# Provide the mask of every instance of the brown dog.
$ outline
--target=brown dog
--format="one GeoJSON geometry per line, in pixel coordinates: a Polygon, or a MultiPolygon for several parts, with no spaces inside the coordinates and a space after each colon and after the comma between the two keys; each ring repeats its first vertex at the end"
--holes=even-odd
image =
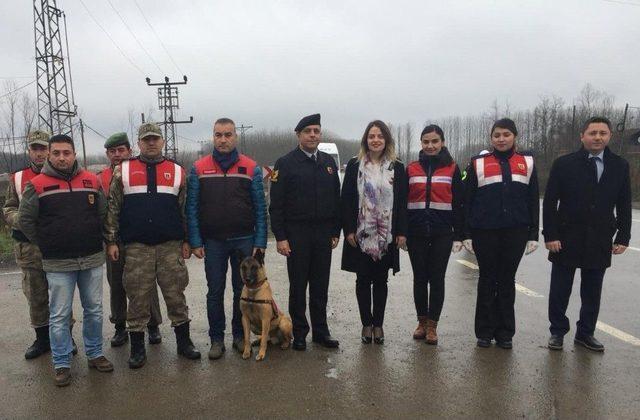
{"type": "Polygon", "coordinates": [[[292,338],[292,322],[289,316],[285,315],[275,304],[270,286],[268,282],[264,266],[264,252],[258,251],[254,257],[250,256],[243,259],[240,266],[240,272],[244,285],[241,296],[240,307],[242,314],[242,322],[244,333],[244,346],[243,359],[249,359],[251,352],[250,332],[260,336],[260,343],[259,354],[255,357],[257,361],[263,360],[266,354],[267,345],[269,340],[274,344],[279,342],[281,349],[288,349],[292,338]]]}

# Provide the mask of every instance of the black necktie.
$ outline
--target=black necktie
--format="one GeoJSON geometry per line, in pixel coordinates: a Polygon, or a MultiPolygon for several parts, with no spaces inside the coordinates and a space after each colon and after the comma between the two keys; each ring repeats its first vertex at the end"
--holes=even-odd
{"type": "Polygon", "coordinates": [[[598,170],[598,162],[602,160],[601,159],[599,156],[594,156],[590,158],[590,159],[594,168],[597,182],[599,182],[600,178],[601,175],[599,175],[598,170]]]}
{"type": "Polygon", "coordinates": [[[312,154],[311,157],[312,161],[315,163],[317,163],[317,156],[316,154],[312,154]]]}

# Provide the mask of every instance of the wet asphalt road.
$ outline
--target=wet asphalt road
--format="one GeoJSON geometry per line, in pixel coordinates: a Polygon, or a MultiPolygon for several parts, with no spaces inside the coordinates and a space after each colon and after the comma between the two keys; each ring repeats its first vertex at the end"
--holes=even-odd
{"type": "MultiPolygon", "coordinates": [[[[197,362],[176,357],[175,338],[167,320],[161,327],[163,344],[148,347],[148,364],[137,372],[127,368],[128,346],[115,349],[108,346],[113,327],[108,322],[108,292],[105,278],[105,355],[115,363],[115,372],[104,374],[88,370],[82,350],[79,319],[74,335],[81,348],[72,365],[73,384],[61,389],[54,387],[49,355],[27,362],[22,355],[33,339],[18,274],[0,274],[0,356],[0,418],[72,417],[131,418],[222,417],[226,418],[291,417],[405,418],[412,417],[484,418],[640,418],[640,319],[638,310],[640,294],[640,212],[634,210],[632,249],[617,257],[605,277],[600,321],[604,323],[595,335],[607,346],[604,355],[574,347],[569,332],[563,352],[551,352],[545,347],[548,336],[547,305],[550,266],[542,249],[523,259],[516,281],[522,286],[516,300],[517,331],[513,350],[476,348],[473,329],[476,289],[475,259],[464,251],[451,257],[447,278],[445,305],[439,328],[440,343],[436,348],[410,338],[415,325],[411,272],[407,254],[402,252],[402,271],[390,280],[385,325],[386,342],[383,346],[361,344],[353,275],[339,271],[340,247],[335,251],[328,309],[331,333],[341,341],[339,350],[328,350],[309,343],[306,353],[270,347],[265,362],[245,361],[231,349],[230,326],[227,319],[227,351],[223,359],[209,362],[205,298],[206,286],[202,261],[189,260],[191,280],[186,293],[192,316],[192,338],[205,357],[197,362]]],[[[267,255],[268,276],[280,307],[286,310],[288,286],[284,261],[271,242],[267,255]]],[[[579,281],[575,283],[569,311],[573,329],[579,309],[579,281]]],[[[230,314],[230,286],[225,303],[230,314]]],[[[78,301],[73,312],[82,314],[78,301]]]]}

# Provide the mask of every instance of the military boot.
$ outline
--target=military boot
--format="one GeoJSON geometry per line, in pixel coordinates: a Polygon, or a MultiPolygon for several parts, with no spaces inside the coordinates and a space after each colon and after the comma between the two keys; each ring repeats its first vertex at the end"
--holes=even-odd
{"type": "Polygon", "coordinates": [[[148,338],[149,344],[160,344],[162,341],[162,337],[158,326],[153,326],[149,325],[148,328],[148,338]]]}
{"type": "Polygon", "coordinates": [[[200,352],[194,347],[193,343],[190,338],[189,327],[189,322],[188,322],[174,328],[176,336],[177,346],[177,353],[183,356],[188,359],[194,360],[202,358],[200,352]]]}
{"type": "Polygon", "coordinates": [[[110,341],[111,347],[119,347],[123,345],[127,342],[129,338],[124,324],[115,324],[115,332],[113,336],[110,341]]]}
{"type": "Polygon", "coordinates": [[[50,351],[49,328],[48,326],[41,327],[35,328],[36,339],[30,347],[26,350],[25,354],[25,358],[27,360],[36,358],[50,351]]]}
{"type": "Polygon", "coordinates": [[[130,357],[128,361],[129,367],[131,369],[135,369],[140,368],[145,365],[146,359],[146,353],[144,337],[144,332],[129,332],[130,338],[131,348],[130,357]]]}

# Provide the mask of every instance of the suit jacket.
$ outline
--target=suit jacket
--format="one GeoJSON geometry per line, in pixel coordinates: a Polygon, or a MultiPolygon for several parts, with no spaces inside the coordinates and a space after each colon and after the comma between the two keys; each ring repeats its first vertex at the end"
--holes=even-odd
{"type": "MultiPolygon", "coordinates": [[[[354,157],[348,162],[345,172],[342,189],[342,222],[345,239],[343,245],[342,261],[341,268],[346,271],[357,272],[363,269],[363,264],[373,260],[361,251],[359,247],[353,248],[346,240],[346,236],[350,233],[355,233],[357,228],[359,208],[359,197],[357,183],[359,161],[354,157]]],[[[407,182],[405,168],[401,162],[397,161],[394,164],[392,226],[393,242],[389,245],[388,252],[383,261],[387,261],[394,274],[399,271],[399,251],[395,244],[396,236],[407,236],[407,182]]]]}
{"type": "Polygon", "coordinates": [[[612,237],[616,235],[614,243],[629,246],[632,217],[631,212],[631,195],[629,165],[627,161],[614,153],[607,147],[604,152],[604,170],[598,183],[596,175],[595,162],[590,161],[588,152],[583,148],[576,152],[557,158],[553,163],[543,202],[543,234],[546,242],[561,240],[562,250],[558,253],[549,253],[549,261],[571,267],[597,269],[607,268],[611,265],[612,237]]]}

